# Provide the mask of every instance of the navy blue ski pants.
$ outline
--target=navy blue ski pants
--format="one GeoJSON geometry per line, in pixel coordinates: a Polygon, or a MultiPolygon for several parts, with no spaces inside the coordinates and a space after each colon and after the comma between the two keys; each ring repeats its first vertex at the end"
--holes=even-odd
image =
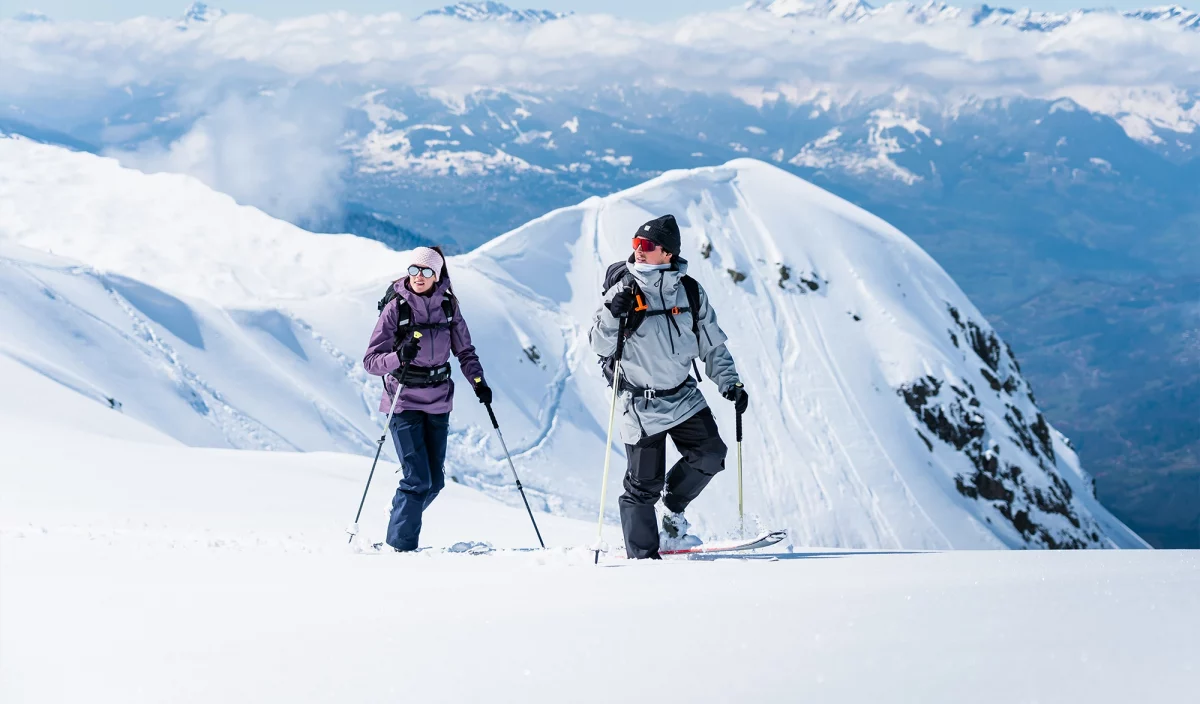
{"type": "Polygon", "coordinates": [[[391,420],[390,429],[402,466],[403,476],[393,500],[386,540],[387,544],[399,550],[415,550],[418,546],[423,512],[432,502],[445,485],[444,466],[447,444],[449,413],[431,414],[415,410],[396,413],[391,420]]]}

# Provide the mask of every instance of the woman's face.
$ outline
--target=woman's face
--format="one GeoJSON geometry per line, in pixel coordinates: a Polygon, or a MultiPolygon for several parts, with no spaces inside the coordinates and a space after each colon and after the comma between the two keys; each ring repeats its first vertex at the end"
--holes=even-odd
{"type": "Polygon", "coordinates": [[[411,290],[418,294],[425,293],[435,285],[437,279],[424,277],[423,273],[409,276],[409,285],[411,290]]]}

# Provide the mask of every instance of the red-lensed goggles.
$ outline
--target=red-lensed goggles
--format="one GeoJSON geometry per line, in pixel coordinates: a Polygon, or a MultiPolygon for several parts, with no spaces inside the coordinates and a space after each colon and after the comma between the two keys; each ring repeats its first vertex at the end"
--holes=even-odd
{"type": "Polygon", "coordinates": [[[634,237],[632,240],[632,246],[635,251],[652,252],[656,250],[660,245],[648,239],[640,237],[634,237]]]}

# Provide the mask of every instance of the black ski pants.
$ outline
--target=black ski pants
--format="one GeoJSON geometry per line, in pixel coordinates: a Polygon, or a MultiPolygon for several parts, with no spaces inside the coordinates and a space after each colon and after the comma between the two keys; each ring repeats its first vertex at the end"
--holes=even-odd
{"type": "Polygon", "coordinates": [[[399,550],[417,550],[424,511],[435,499],[445,484],[444,465],[447,447],[449,413],[433,414],[418,410],[407,410],[393,415],[390,428],[397,451],[400,456],[403,475],[393,501],[386,537],[387,544],[399,550]]]}
{"type": "Polygon", "coordinates": [[[662,495],[667,510],[681,513],[701,492],[716,474],[724,468],[727,447],[721,439],[715,420],[709,407],[704,409],[670,429],[644,438],[634,445],[626,444],[628,467],[624,482],[625,491],[619,499],[620,513],[628,558],[642,559],[657,556],[659,548],[659,534],[654,505],[662,495]],[[666,473],[666,439],[668,434],[681,454],[679,461],[666,473]]]}

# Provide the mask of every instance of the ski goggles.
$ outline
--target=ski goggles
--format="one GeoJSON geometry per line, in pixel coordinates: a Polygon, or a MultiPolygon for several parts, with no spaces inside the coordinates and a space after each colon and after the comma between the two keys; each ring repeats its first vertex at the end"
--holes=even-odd
{"type": "Polygon", "coordinates": [[[632,240],[632,246],[635,251],[652,252],[656,250],[660,245],[648,239],[641,237],[634,237],[632,240]]]}
{"type": "Polygon", "coordinates": [[[436,275],[433,269],[426,267],[420,267],[416,265],[411,265],[408,269],[408,274],[413,277],[420,275],[426,278],[432,279],[436,275]]]}

